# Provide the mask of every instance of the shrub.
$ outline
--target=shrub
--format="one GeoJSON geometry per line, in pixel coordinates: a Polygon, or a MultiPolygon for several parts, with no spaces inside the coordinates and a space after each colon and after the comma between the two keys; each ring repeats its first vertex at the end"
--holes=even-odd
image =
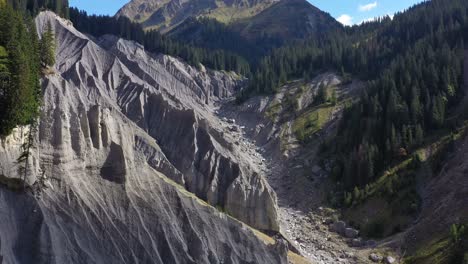
{"type": "Polygon", "coordinates": [[[376,219],[369,223],[364,229],[364,233],[367,237],[376,238],[381,238],[384,236],[385,228],[385,220],[383,219],[376,219]]]}

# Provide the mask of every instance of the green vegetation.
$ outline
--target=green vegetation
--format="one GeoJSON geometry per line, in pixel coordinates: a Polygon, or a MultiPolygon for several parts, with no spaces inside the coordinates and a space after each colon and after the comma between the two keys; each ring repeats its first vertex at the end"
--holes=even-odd
{"type": "MultiPolygon", "coordinates": [[[[354,187],[352,190],[343,192],[342,204],[338,201],[334,201],[335,205],[344,207],[343,213],[345,218],[353,225],[359,228],[364,236],[375,238],[382,238],[400,232],[409,226],[417,215],[420,209],[421,204],[421,200],[416,189],[416,182],[419,175],[423,177],[430,177],[432,171],[436,172],[440,170],[440,167],[450,149],[466,132],[466,122],[465,125],[455,132],[436,133],[432,139],[434,142],[427,143],[425,146],[415,151],[413,155],[409,156],[384,172],[376,180],[361,187],[354,187]]],[[[339,193],[334,192],[330,194],[334,196],[339,196],[339,193]]]]}
{"type": "Polygon", "coordinates": [[[450,226],[450,231],[446,234],[424,245],[420,246],[418,250],[412,256],[405,259],[405,264],[423,264],[427,263],[440,264],[450,263],[457,264],[466,264],[468,261],[468,225],[464,224],[454,224],[450,226]]]}
{"type": "Polygon", "coordinates": [[[43,10],[52,10],[57,14],[68,19],[69,15],[69,4],[68,0],[8,0],[6,1],[13,9],[17,10],[34,15],[43,10]]]}
{"type": "Polygon", "coordinates": [[[235,4],[231,6],[227,5],[225,1],[216,1],[217,8],[209,10],[206,14],[202,15],[210,18],[214,18],[219,21],[223,23],[231,23],[244,18],[252,17],[271,5],[270,3],[266,2],[259,2],[255,4],[246,6],[242,4],[235,4]]]}
{"type": "Polygon", "coordinates": [[[30,123],[37,117],[40,100],[39,71],[38,41],[34,24],[30,17],[22,15],[22,11],[16,11],[8,5],[1,5],[0,10],[0,50],[0,135],[4,136],[9,134],[17,125],[25,125],[30,123]]]}
{"type": "MultiPolygon", "coordinates": [[[[444,134],[440,133],[433,137],[434,142],[429,142],[419,149],[415,150],[413,155],[408,156],[404,159],[386,170],[378,177],[373,181],[360,188],[356,186],[351,190],[344,192],[343,203],[344,207],[350,207],[358,205],[364,202],[371,197],[381,197],[386,198],[389,202],[394,201],[402,208],[406,207],[408,213],[414,213],[418,206],[418,198],[415,191],[416,174],[418,169],[424,166],[434,171],[438,171],[444,154],[447,152],[447,148],[454,145],[466,132],[467,126],[466,121],[463,126],[454,132],[449,132],[444,134]]],[[[335,178],[340,177],[336,173],[336,167],[331,176],[335,178]]]]}
{"type": "Polygon", "coordinates": [[[70,18],[76,28],[82,32],[90,34],[97,37],[107,34],[111,34],[143,44],[148,51],[162,53],[174,56],[180,57],[192,65],[198,67],[200,63],[212,69],[221,70],[234,71],[241,74],[248,74],[250,71],[249,63],[243,58],[231,52],[219,49],[215,50],[211,50],[203,48],[198,48],[188,44],[174,40],[172,38],[165,36],[154,30],[145,32],[140,24],[131,22],[128,18],[124,17],[117,18],[106,16],[90,16],[85,12],[72,7],[70,10],[70,18]]]}
{"type": "Polygon", "coordinates": [[[318,106],[314,107],[301,115],[295,121],[293,127],[293,131],[300,142],[307,142],[312,136],[323,128],[325,124],[329,121],[333,111],[335,107],[330,103],[326,103],[318,106]]]}
{"type": "Polygon", "coordinates": [[[302,0],[290,0],[273,3],[262,3],[258,1],[251,7],[243,5],[239,7],[223,7],[223,1],[218,1],[221,5],[196,19],[188,19],[168,33],[172,38],[200,47],[216,50],[220,49],[235,53],[247,59],[254,69],[262,57],[269,54],[271,50],[300,39],[317,37],[330,30],[341,28],[341,25],[328,14],[316,9],[307,2],[302,0]],[[312,26],[304,22],[313,19],[312,26]]]}
{"type": "Polygon", "coordinates": [[[405,260],[405,264],[423,264],[428,263],[441,264],[450,263],[449,257],[451,249],[450,250],[451,244],[449,238],[441,238],[443,239],[438,239],[430,243],[430,245],[420,249],[414,256],[410,257],[405,260]]]}
{"type": "Polygon", "coordinates": [[[277,116],[278,116],[280,112],[282,107],[280,102],[273,102],[267,109],[265,115],[271,120],[275,120],[277,116]]]}
{"type": "Polygon", "coordinates": [[[51,27],[50,22],[47,26],[47,28],[42,37],[39,44],[40,52],[40,56],[41,62],[43,67],[53,66],[55,63],[55,49],[56,47],[54,34],[51,27]]]}
{"type": "MultiPolygon", "coordinates": [[[[328,141],[323,147],[335,159],[334,170],[335,179],[343,183],[342,188],[351,193],[356,186],[361,189],[368,184],[376,181],[383,171],[403,160],[422,144],[426,135],[432,134],[437,130],[456,127],[457,121],[449,120],[448,115],[454,111],[464,96],[462,85],[462,63],[467,36],[468,20],[468,2],[461,0],[449,1],[435,0],[420,4],[403,13],[397,14],[394,19],[386,18],[359,26],[330,32],[325,36],[293,44],[276,50],[270,55],[262,59],[251,81],[249,89],[240,96],[247,96],[251,93],[267,93],[276,92],[278,88],[289,80],[299,78],[307,79],[318,72],[330,69],[346,75],[351,74],[366,80],[370,80],[358,103],[346,108],[336,137],[328,141]]],[[[298,138],[307,138],[307,126],[314,132],[314,118],[307,123],[303,119],[298,122],[298,138]]],[[[324,103],[326,95],[323,90],[317,104],[324,103]]],[[[462,115],[454,115],[454,119],[462,118],[462,115]]]]}
{"type": "MultiPolygon", "coordinates": [[[[350,193],[356,186],[361,190],[374,181],[386,170],[406,159],[423,144],[425,137],[440,130],[453,129],[459,126],[463,116],[455,111],[464,96],[463,81],[463,62],[468,23],[468,2],[459,0],[447,2],[435,0],[415,6],[405,13],[398,14],[393,20],[387,19],[348,29],[344,36],[339,35],[329,38],[326,42],[330,48],[311,45],[299,50],[310,50],[308,58],[298,54],[296,67],[282,66],[278,69],[292,69],[275,75],[296,76],[314,68],[302,68],[302,61],[312,60],[311,65],[319,69],[343,67],[345,72],[371,80],[362,94],[358,103],[346,108],[336,137],[323,147],[336,159],[334,173],[335,179],[343,183],[343,188],[350,193]]],[[[290,50],[283,49],[280,53],[288,59],[290,50]]]]}
{"type": "Polygon", "coordinates": [[[263,46],[255,43],[252,43],[246,39],[229,25],[220,22],[216,19],[201,17],[199,18],[190,18],[185,21],[167,34],[172,39],[184,43],[190,43],[191,46],[204,48],[210,50],[222,50],[239,55],[248,60],[250,64],[254,64],[258,58],[265,54],[266,51],[263,46]]]}
{"type": "Polygon", "coordinates": [[[39,44],[34,23],[31,16],[36,14],[42,10],[49,9],[65,17],[68,17],[68,0],[0,0],[0,137],[8,135],[16,126],[31,124],[37,117],[39,113],[39,109],[41,93],[39,82],[41,60],[45,65],[52,65],[54,62],[54,47],[53,35],[50,29],[45,34],[47,42],[39,44]]]}

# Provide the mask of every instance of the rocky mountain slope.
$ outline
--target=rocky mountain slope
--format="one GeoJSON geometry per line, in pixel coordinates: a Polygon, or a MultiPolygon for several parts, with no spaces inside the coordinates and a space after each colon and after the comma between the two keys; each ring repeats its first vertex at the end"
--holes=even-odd
{"type": "Polygon", "coordinates": [[[161,31],[166,32],[183,22],[190,17],[197,17],[202,16],[215,18],[220,21],[229,23],[242,18],[252,17],[270,6],[279,0],[224,0],[220,1],[214,0],[153,0],[149,1],[145,0],[133,0],[118,11],[117,16],[125,16],[135,21],[142,23],[145,28],[157,29],[161,31]]]}
{"type": "Polygon", "coordinates": [[[167,33],[172,38],[198,46],[210,49],[219,49],[231,51],[242,56],[252,62],[269,53],[273,48],[281,46],[293,40],[304,39],[312,37],[319,37],[331,31],[340,29],[341,25],[332,17],[328,14],[320,10],[305,0],[288,0],[275,3],[256,15],[251,17],[238,20],[226,25],[203,19],[188,19],[167,33]]]}
{"type": "Polygon", "coordinates": [[[286,263],[287,249],[283,243],[265,243],[245,223],[257,229],[273,232],[279,231],[276,202],[276,196],[263,177],[257,165],[241,149],[229,135],[223,137],[222,121],[215,117],[212,110],[214,102],[234,93],[242,81],[237,75],[196,69],[174,58],[146,53],[141,46],[110,36],[97,40],[91,39],[75,30],[70,23],[49,12],[43,12],[36,19],[38,31],[42,32],[50,22],[58,42],[56,73],[45,77],[43,81],[44,102],[38,127],[18,128],[14,134],[1,141],[0,150],[0,196],[1,220],[0,231],[1,255],[6,263],[268,263],[286,263]],[[19,162],[18,158],[25,152],[26,141],[32,143],[25,161],[19,162]],[[220,213],[212,205],[227,213],[220,213]]]}
{"type": "Polygon", "coordinates": [[[241,55],[246,58],[259,57],[274,48],[294,39],[302,39],[314,36],[319,36],[329,31],[338,29],[342,26],[331,16],[315,7],[305,0],[256,0],[216,1],[212,0],[206,1],[195,0],[183,1],[145,1],[133,0],[121,9],[115,16],[125,16],[140,23],[147,29],[155,29],[176,39],[210,49],[217,49],[228,50],[241,55]],[[222,24],[218,25],[212,21],[199,20],[199,18],[211,18],[222,24]]]}
{"type": "Polygon", "coordinates": [[[368,263],[368,252],[374,250],[374,246],[352,247],[351,238],[343,237],[331,231],[328,225],[334,213],[326,207],[327,192],[326,187],[329,183],[327,172],[320,167],[318,154],[321,139],[327,134],[334,134],[343,108],[342,104],[328,107],[329,112],[315,135],[310,148],[303,148],[297,138],[294,128],[303,115],[316,110],[314,101],[321,86],[336,87],[340,100],[345,101],[357,95],[362,87],[361,82],[343,83],[342,78],[333,73],[325,73],[319,75],[310,82],[305,83],[301,80],[297,80],[282,87],[277,94],[269,96],[255,96],[239,106],[234,104],[221,104],[219,114],[230,119],[235,119],[243,129],[243,133],[255,143],[253,147],[247,143],[246,148],[256,148],[265,160],[264,164],[268,181],[278,195],[279,215],[280,226],[284,234],[301,253],[312,263],[368,263]]]}
{"type": "Polygon", "coordinates": [[[240,32],[242,36],[249,40],[257,39],[260,35],[267,38],[284,39],[282,40],[301,39],[322,34],[334,29],[339,28],[340,24],[332,17],[328,14],[320,10],[306,1],[302,0],[289,0],[276,3],[250,19],[246,19],[238,22],[233,25],[234,30],[240,32]]]}
{"type": "MultiPolygon", "coordinates": [[[[449,227],[453,224],[464,224],[468,223],[468,177],[468,125],[465,121],[465,129],[460,131],[458,135],[449,135],[455,140],[449,144],[434,144],[435,147],[427,148],[425,152],[428,157],[435,156],[440,156],[440,161],[435,171],[429,167],[421,177],[419,190],[422,200],[421,211],[416,221],[402,237],[400,242],[407,246],[411,254],[418,250],[424,250],[429,251],[448,236],[449,227]]],[[[464,111],[468,117],[468,51],[465,51],[464,68],[464,81],[465,97],[460,107],[460,111],[464,111]]],[[[430,161],[428,166],[434,166],[430,161]]]]}

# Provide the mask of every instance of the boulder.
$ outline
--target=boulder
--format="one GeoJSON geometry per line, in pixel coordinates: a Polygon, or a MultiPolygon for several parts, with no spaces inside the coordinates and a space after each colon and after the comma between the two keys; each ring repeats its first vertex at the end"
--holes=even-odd
{"type": "Polygon", "coordinates": [[[354,247],[362,247],[364,244],[365,243],[361,240],[363,239],[357,238],[353,239],[351,241],[351,246],[354,247]]]}
{"type": "Polygon", "coordinates": [[[370,253],[369,259],[374,262],[377,263],[381,262],[383,259],[384,258],[380,255],[376,253],[372,253],[371,255],[370,253]]]}
{"type": "Polygon", "coordinates": [[[359,235],[359,231],[355,230],[357,229],[350,228],[346,228],[344,233],[345,235],[345,237],[350,238],[355,238],[359,235]]]}
{"type": "Polygon", "coordinates": [[[377,244],[378,243],[374,240],[369,240],[366,242],[366,246],[369,247],[374,248],[377,244]]]}
{"type": "Polygon", "coordinates": [[[385,259],[385,263],[388,264],[392,264],[396,262],[396,259],[395,258],[391,256],[387,256],[385,259]]]}
{"type": "Polygon", "coordinates": [[[332,229],[330,230],[339,234],[344,234],[346,227],[346,226],[345,222],[341,221],[338,221],[332,224],[330,229],[332,229]]]}
{"type": "Polygon", "coordinates": [[[230,131],[235,132],[239,132],[239,130],[240,132],[239,127],[235,126],[231,126],[229,129],[230,131]]]}

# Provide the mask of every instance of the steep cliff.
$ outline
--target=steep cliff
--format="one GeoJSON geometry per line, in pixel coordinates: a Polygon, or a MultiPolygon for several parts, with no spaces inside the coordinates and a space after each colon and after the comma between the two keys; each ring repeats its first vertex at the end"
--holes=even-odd
{"type": "Polygon", "coordinates": [[[174,58],[146,53],[141,46],[109,36],[99,40],[93,40],[77,31],[66,21],[49,12],[43,12],[36,19],[37,29],[41,33],[49,22],[54,30],[58,46],[56,73],[43,78],[43,101],[42,114],[38,125],[29,138],[28,128],[17,129],[14,134],[3,140],[0,149],[0,210],[7,213],[0,215],[0,253],[6,263],[286,263],[285,248],[279,245],[267,245],[258,239],[247,226],[208,205],[203,200],[255,228],[271,231],[278,231],[275,194],[251,163],[230,140],[213,126],[220,122],[214,115],[212,106],[216,101],[232,94],[242,81],[238,76],[191,67],[174,58]],[[26,159],[17,160],[24,153],[29,153],[26,159]],[[12,191],[26,187],[22,192],[12,191]]]}

